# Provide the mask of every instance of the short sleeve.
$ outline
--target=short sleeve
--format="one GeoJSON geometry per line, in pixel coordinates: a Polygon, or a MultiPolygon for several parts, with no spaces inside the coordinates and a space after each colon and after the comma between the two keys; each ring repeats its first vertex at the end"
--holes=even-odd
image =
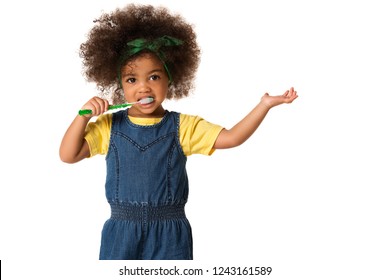
{"type": "Polygon", "coordinates": [[[180,125],[179,136],[183,151],[186,156],[197,154],[210,155],[216,150],[213,147],[216,140],[223,127],[209,122],[198,116],[194,116],[182,114],[180,116],[180,125]]]}
{"type": "Polygon", "coordinates": [[[112,119],[112,114],[103,114],[97,118],[95,122],[89,122],[86,128],[84,137],[87,142],[89,146],[90,153],[90,157],[94,156],[98,154],[107,154],[110,139],[110,135],[112,119]]]}

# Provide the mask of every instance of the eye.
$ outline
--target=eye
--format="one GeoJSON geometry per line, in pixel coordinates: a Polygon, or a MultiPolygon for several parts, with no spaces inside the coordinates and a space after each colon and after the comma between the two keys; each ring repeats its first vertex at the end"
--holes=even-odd
{"type": "Polygon", "coordinates": [[[160,76],[156,75],[151,75],[150,78],[150,80],[154,80],[153,81],[161,79],[160,78],[160,76]]]}
{"type": "Polygon", "coordinates": [[[126,82],[131,83],[131,84],[136,82],[136,79],[134,78],[130,78],[126,80],[126,82]]]}

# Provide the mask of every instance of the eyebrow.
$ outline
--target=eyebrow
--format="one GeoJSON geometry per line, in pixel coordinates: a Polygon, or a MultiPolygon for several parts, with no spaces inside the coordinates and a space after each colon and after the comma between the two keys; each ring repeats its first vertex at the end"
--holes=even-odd
{"type": "MultiPolygon", "coordinates": [[[[148,72],[147,75],[149,75],[153,73],[158,72],[164,73],[164,70],[160,68],[159,68],[148,72]]],[[[122,76],[122,77],[135,76],[137,75],[133,72],[125,72],[122,76]]]]}

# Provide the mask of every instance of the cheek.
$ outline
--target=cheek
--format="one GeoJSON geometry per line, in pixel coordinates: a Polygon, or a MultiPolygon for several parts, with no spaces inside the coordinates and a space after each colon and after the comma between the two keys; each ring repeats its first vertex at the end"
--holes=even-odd
{"type": "Polygon", "coordinates": [[[169,84],[169,83],[164,81],[164,82],[159,85],[159,91],[165,94],[168,92],[169,84]]]}
{"type": "Polygon", "coordinates": [[[126,100],[127,100],[131,99],[134,95],[134,91],[128,88],[124,88],[123,91],[124,96],[126,100]]]}
{"type": "Polygon", "coordinates": [[[165,98],[167,97],[168,91],[168,86],[163,86],[165,87],[160,87],[159,90],[160,95],[164,97],[165,98]]]}

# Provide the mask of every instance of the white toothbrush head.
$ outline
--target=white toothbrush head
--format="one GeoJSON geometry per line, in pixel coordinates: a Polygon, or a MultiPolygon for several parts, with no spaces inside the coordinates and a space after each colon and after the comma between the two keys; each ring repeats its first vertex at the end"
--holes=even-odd
{"type": "Polygon", "coordinates": [[[154,100],[154,98],[152,97],[147,97],[149,98],[144,98],[138,101],[139,104],[148,104],[153,102],[154,100]]]}

